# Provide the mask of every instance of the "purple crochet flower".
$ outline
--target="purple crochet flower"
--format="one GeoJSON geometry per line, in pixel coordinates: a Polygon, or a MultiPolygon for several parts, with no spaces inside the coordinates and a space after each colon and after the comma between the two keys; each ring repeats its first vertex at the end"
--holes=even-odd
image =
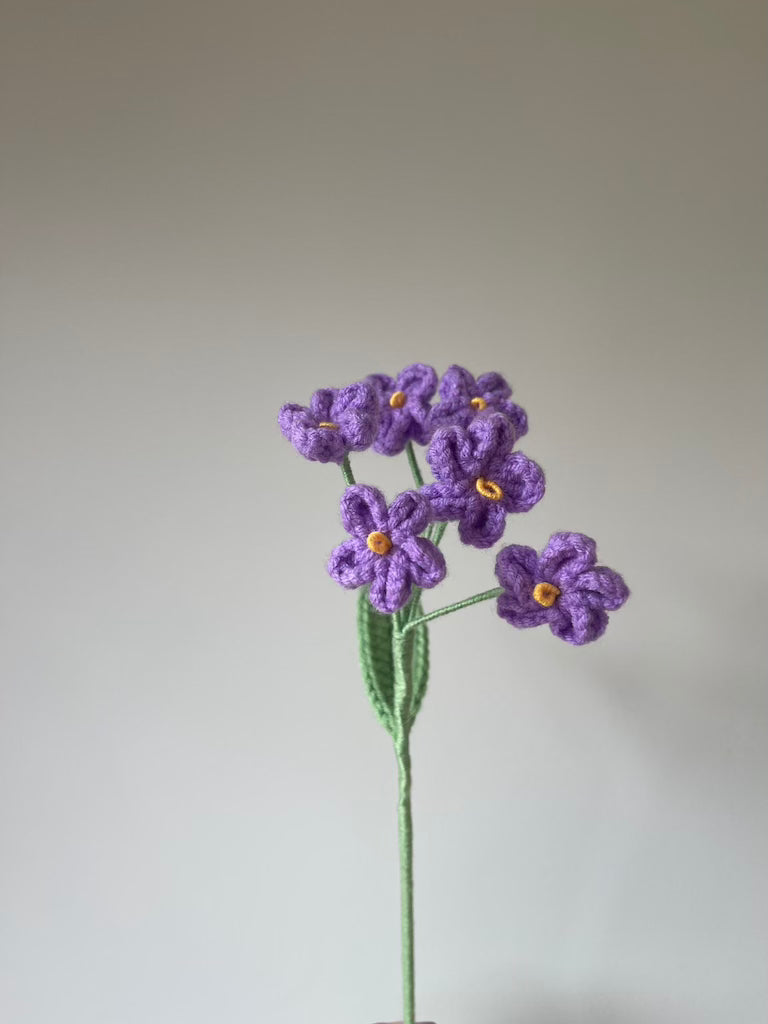
{"type": "Polygon", "coordinates": [[[410,439],[424,445],[427,440],[426,423],[430,408],[430,402],[437,388],[437,375],[432,367],[418,363],[406,367],[395,379],[383,374],[370,375],[367,379],[377,391],[380,404],[380,419],[378,432],[373,447],[379,453],[392,456],[401,453],[410,439]]]}
{"type": "Polygon", "coordinates": [[[349,451],[360,451],[370,447],[375,437],[378,424],[379,404],[375,390],[369,382],[360,382],[341,389],[320,389],[313,394],[309,407],[291,403],[283,405],[278,416],[278,422],[283,434],[304,457],[312,461],[341,463],[349,451]]]}
{"type": "Polygon", "coordinates": [[[347,489],[341,499],[341,516],[344,527],[352,537],[334,549],[327,564],[331,577],[348,589],[370,584],[370,601],[381,613],[392,614],[408,602],[414,585],[423,588],[432,588],[444,579],[446,572],[445,560],[438,548],[420,534],[431,520],[431,509],[425,498],[414,490],[400,493],[388,508],[383,494],[376,488],[366,485],[354,485],[347,489]]]}
{"type": "Polygon", "coordinates": [[[596,565],[596,542],[583,534],[564,532],[553,534],[540,556],[530,547],[515,545],[506,547],[499,552],[496,562],[496,574],[505,592],[498,598],[497,607],[499,615],[516,627],[525,628],[548,623],[554,635],[574,645],[581,645],[601,637],[608,624],[607,612],[618,609],[628,599],[629,591],[621,576],[609,568],[596,565]]]}
{"type": "Polygon", "coordinates": [[[538,465],[521,453],[511,451],[514,440],[514,428],[507,418],[499,413],[474,419],[466,429],[460,426],[447,427],[437,431],[428,450],[427,457],[437,482],[425,486],[422,491],[432,506],[436,520],[458,520],[461,542],[480,548],[490,547],[503,535],[507,513],[528,511],[542,498],[545,488],[544,473],[538,465]]]}
{"type": "Polygon", "coordinates": [[[484,374],[475,379],[469,371],[457,365],[451,365],[440,381],[439,390],[440,401],[432,408],[429,418],[429,427],[433,431],[443,426],[456,425],[467,427],[481,411],[502,412],[514,425],[516,441],[528,432],[527,415],[521,407],[509,400],[512,390],[503,377],[495,372],[484,374]]]}

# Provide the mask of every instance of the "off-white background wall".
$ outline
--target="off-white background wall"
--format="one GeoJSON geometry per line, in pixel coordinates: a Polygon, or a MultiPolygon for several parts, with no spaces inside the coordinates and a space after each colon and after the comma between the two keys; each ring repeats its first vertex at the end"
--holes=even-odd
{"type": "MultiPolygon", "coordinates": [[[[509,524],[505,539],[541,545],[556,528],[592,533],[604,561],[624,572],[635,593],[600,643],[574,650],[544,631],[514,632],[486,605],[434,624],[432,686],[414,735],[419,1017],[449,1024],[762,1024],[768,1017],[764,479],[765,77],[763,4],[730,0],[351,3],[13,0],[4,4],[4,337],[2,355],[2,905],[0,909],[0,1019],[7,1024],[367,1024],[399,1015],[394,757],[362,694],[355,655],[354,599],[325,576],[326,553],[340,540],[338,470],[303,462],[280,437],[274,420],[280,403],[417,360],[506,373],[533,424],[521,447],[548,471],[548,495],[532,513],[509,524]]],[[[447,538],[451,578],[429,606],[491,586],[493,554],[461,549],[447,538]]],[[[363,455],[357,474],[393,492],[408,483],[405,465],[363,455]]]]}

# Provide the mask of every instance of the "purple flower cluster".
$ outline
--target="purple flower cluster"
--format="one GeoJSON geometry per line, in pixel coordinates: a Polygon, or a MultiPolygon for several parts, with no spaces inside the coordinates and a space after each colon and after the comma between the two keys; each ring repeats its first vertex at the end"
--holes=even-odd
{"type": "Polygon", "coordinates": [[[312,461],[341,463],[348,453],[373,447],[378,453],[392,456],[401,453],[409,442],[427,445],[439,428],[454,425],[466,427],[477,418],[495,412],[505,416],[513,427],[515,439],[527,432],[527,418],[523,409],[508,400],[512,389],[498,373],[483,374],[476,380],[466,369],[451,365],[440,382],[438,403],[432,407],[431,402],[438,388],[437,374],[432,367],[417,363],[404,368],[395,379],[385,374],[372,374],[366,380],[342,389],[322,389],[314,393],[308,407],[288,403],[279,410],[278,422],[284,435],[304,457],[312,461]]]}
{"type": "MultiPolygon", "coordinates": [[[[389,457],[407,451],[418,489],[401,492],[389,506],[380,490],[366,485],[348,485],[341,502],[341,520],[350,538],[333,550],[328,565],[329,574],[345,588],[368,587],[371,604],[382,613],[391,614],[407,605],[416,589],[431,589],[444,579],[447,567],[438,546],[442,533],[436,524],[457,521],[459,538],[465,544],[483,549],[493,546],[504,534],[508,514],[529,511],[545,494],[545,476],[539,465],[513,447],[528,429],[526,412],[510,400],[511,388],[498,372],[474,377],[464,368],[452,365],[439,382],[433,367],[415,362],[393,377],[378,373],[346,388],[316,390],[308,407],[292,404],[282,406],[277,420],[284,435],[304,457],[312,461],[341,463],[346,482],[352,482],[348,454],[370,448],[389,457]],[[428,445],[426,458],[435,479],[423,485],[411,445],[428,445]]],[[[519,544],[503,548],[495,562],[499,582],[498,615],[519,628],[547,623],[555,636],[577,646],[598,638],[606,628],[609,612],[620,607],[630,593],[619,574],[596,564],[595,542],[580,533],[555,533],[541,554],[519,544]]]]}

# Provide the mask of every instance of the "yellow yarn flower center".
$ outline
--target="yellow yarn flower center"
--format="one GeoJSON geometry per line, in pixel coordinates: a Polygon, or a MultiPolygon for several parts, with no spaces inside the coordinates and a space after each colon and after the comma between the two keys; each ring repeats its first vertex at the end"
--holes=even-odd
{"type": "Polygon", "coordinates": [[[332,429],[334,430],[339,429],[339,425],[333,422],[323,421],[318,424],[318,428],[328,429],[332,429]]]}
{"type": "Polygon", "coordinates": [[[548,608],[552,606],[557,598],[561,593],[560,589],[553,584],[546,582],[540,582],[534,587],[533,594],[534,600],[542,606],[548,608]]]}
{"type": "Polygon", "coordinates": [[[378,555],[384,555],[388,554],[392,547],[392,542],[387,535],[379,531],[374,531],[369,534],[367,538],[367,546],[373,552],[378,555]]]}
{"type": "Polygon", "coordinates": [[[393,408],[401,408],[406,404],[407,396],[403,391],[399,390],[393,393],[389,400],[389,405],[393,408]]]}
{"type": "Polygon", "coordinates": [[[485,399],[479,396],[471,399],[470,404],[476,411],[481,411],[487,408],[487,403],[485,399]]]}
{"type": "Polygon", "coordinates": [[[483,477],[479,477],[475,484],[477,492],[482,496],[493,501],[499,501],[504,497],[502,488],[496,483],[483,477]]]}

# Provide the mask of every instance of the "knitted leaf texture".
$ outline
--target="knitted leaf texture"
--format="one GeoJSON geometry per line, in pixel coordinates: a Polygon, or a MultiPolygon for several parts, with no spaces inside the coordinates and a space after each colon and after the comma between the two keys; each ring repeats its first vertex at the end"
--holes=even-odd
{"type": "MultiPolygon", "coordinates": [[[[367,694],[377,718],[390,735],[394,735],[393,705],[394,701],[393,617],[378,612],[371,605],[366,588],[359,593],[357,618],[360,660],[362,675],[367,694]]],[[[405,668],[409,681],[409,689],[412,697],[409,727],[413,724],[420,708],[426,691],[429,669],[429,651],[428,632],[426,624],[422,624],[408,631],[405,641],[405,668]]],[[[413,610],[414,618],[424,614],[418,599],[413,610]]]]}

